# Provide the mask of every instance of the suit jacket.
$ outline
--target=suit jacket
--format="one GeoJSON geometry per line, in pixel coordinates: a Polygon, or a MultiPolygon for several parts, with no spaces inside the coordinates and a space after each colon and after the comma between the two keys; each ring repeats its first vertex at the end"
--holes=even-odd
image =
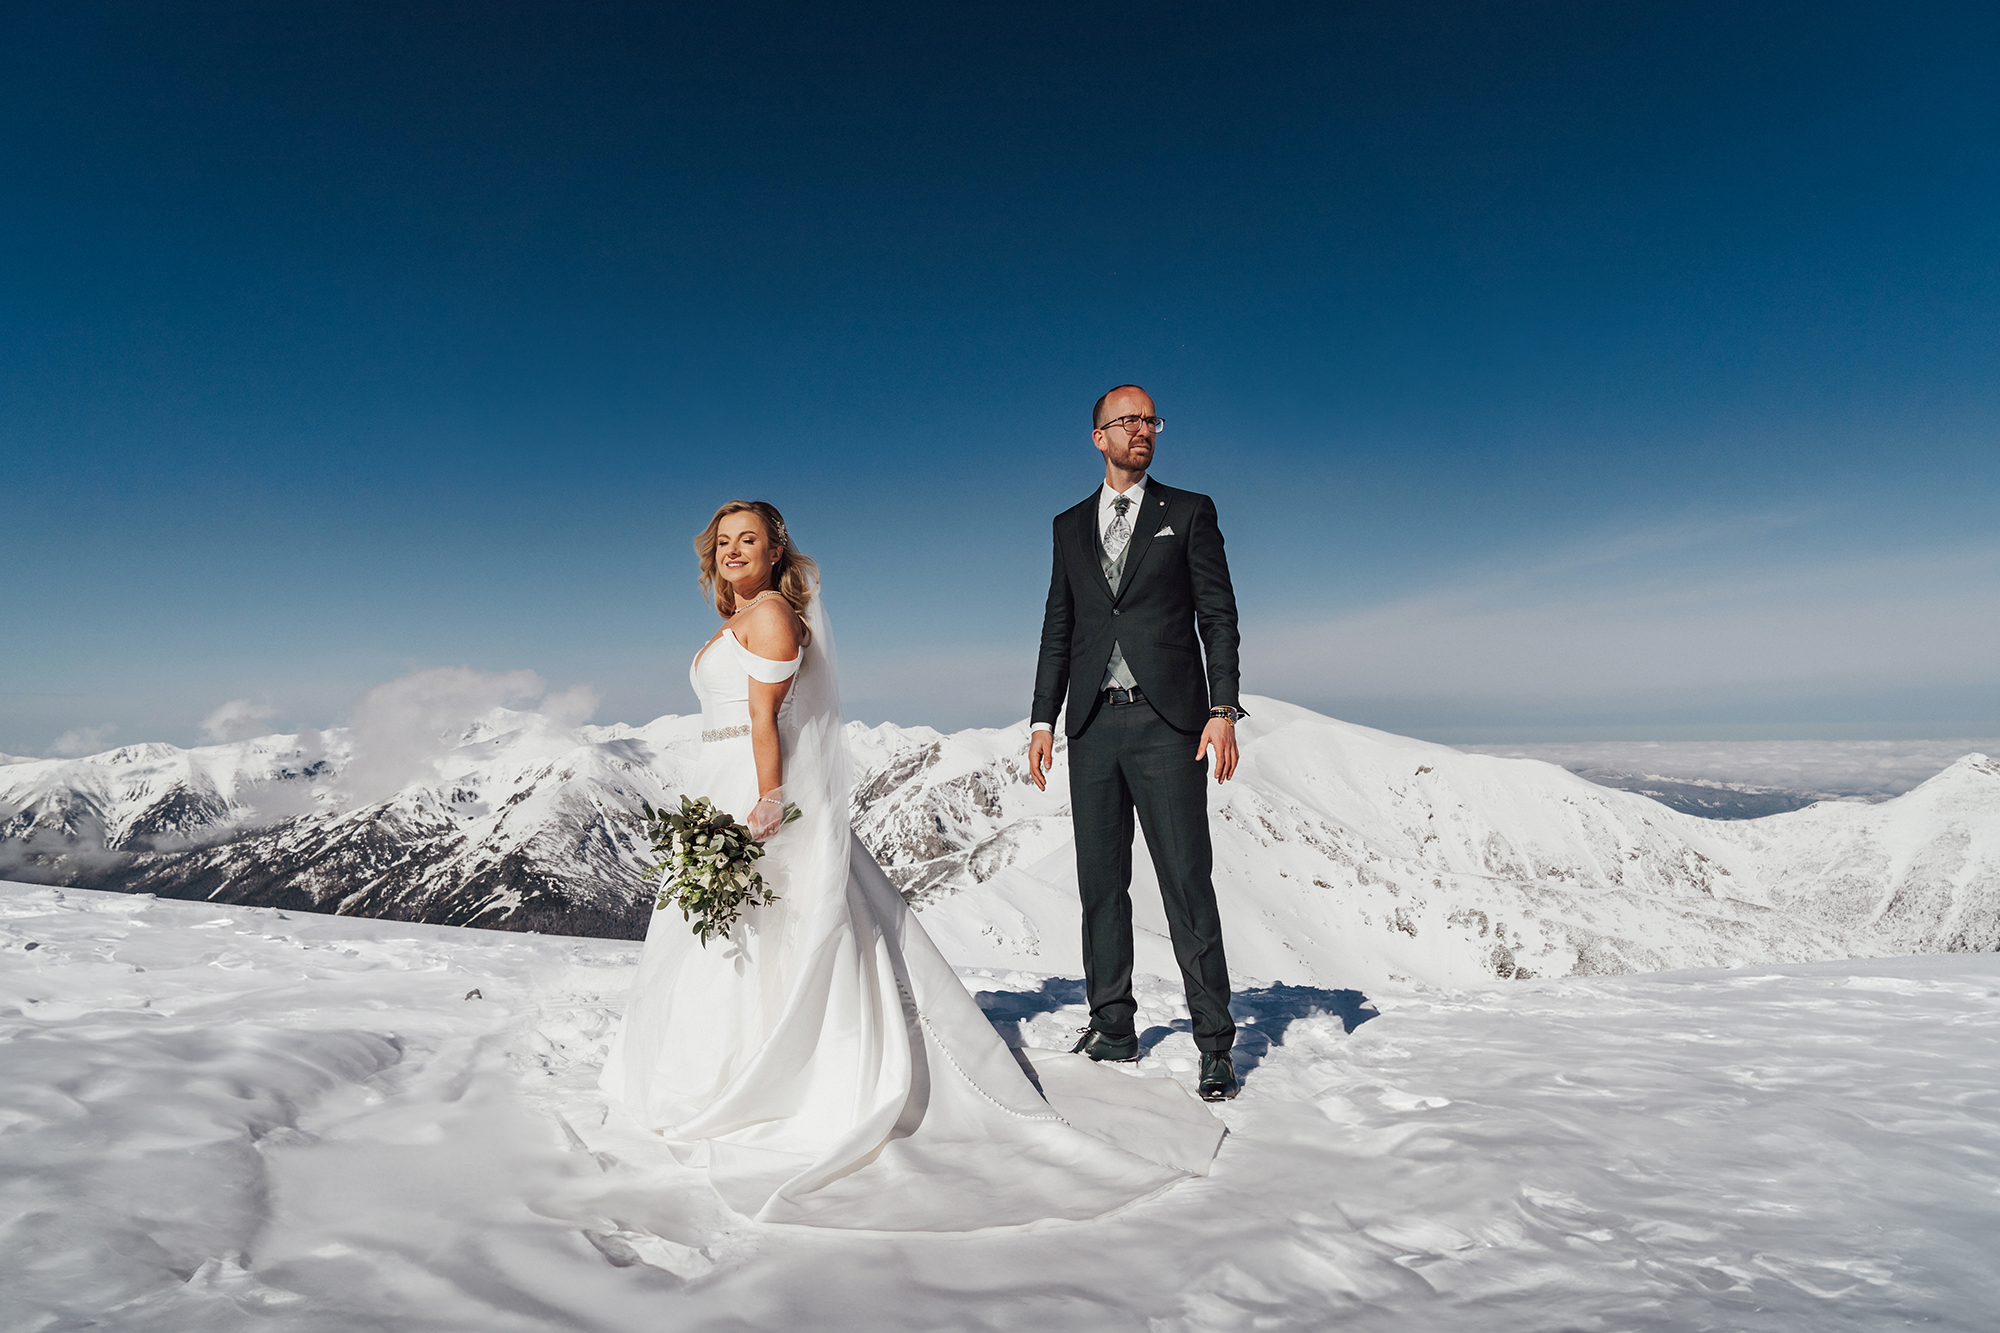
{"type": "Polygon", "coordinates": [[[1114,642],[1118,644],[1138,686],[1164,720],[1177,729],[1198,734],[1211,706],[1238,704],[1238,633],[1236,607],[1214,504],[1208,496],[1169,487],[1148,478],[1142,513],[1135,518],[1119,590],[1114,594],[1104,572],[1097,520],[1100,491],[1055,518],[1053,571],[1045,612],[1031,721],[1054,724],[1067,696],[1066,734],[1075,737],[1087,728],[1102,700],[1100,688],[1114,642]]]}

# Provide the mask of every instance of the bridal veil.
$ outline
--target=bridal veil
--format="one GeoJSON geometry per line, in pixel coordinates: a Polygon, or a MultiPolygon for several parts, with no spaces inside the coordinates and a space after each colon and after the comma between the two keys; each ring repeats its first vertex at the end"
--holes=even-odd
{"type": "MultiPolygon", "coordinates": [[[[833,632],[817,595],[804,615],[810,634],[780,721],[787,794],[804,816],[772,837],[763,866],[778,901],[746,912],[729,939],[702,947],[675,911],[655,913],[628,1008],[603,1074],[603,1089],[686,1162],[707,1167],[714,1190],[736,1211],[761,1221],[850,1229],[945,1233],[1103,1215],[1206,1171],[1222,1134],[1220,1122],[1179,1085],[1052,1052],[1014,1052],[1003,1042],[849,823],[851,766],[844,735],[833,632]]],[[[757,792],[754,764],[746,737],[705,746],[689,786],[743,817],[757,792]]],[[[732,679],[789,666],[752,657],[727,631],[715,642],[741,658],[735,675],[722,660],[695,662],[706,727],[735,717],[732,679]]]]}

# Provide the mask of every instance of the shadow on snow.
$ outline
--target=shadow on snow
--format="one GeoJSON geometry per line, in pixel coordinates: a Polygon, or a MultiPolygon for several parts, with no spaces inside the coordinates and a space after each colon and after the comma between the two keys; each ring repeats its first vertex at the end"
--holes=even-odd
{"type": "MultiPolygon", "coordinates": [[[[1238,1076],[1247,1079],[1273,1048],[1282,1044],[1292,1022],[1317,1014],[1337,1018],[1348,1034],[1379,1014],[1364,993],[1350,989],[1335,990],[1280,984],[1232,992],[1231,1011],[1238,1025],[1234,1053],[1238,1076]]],[[[1039,1015],[1086,1003],[1085,985],[1081,979],[1056,977],[1044,979],[1037,989],[1025,991],[981,991],[974,998],[1011,1046],[1019,1043],[1018,1032],[1007,1028],[1039,1015]]],[[[1139,1033],[1141,1053],[1150,1053],[1161,1041],[1176,1032],[1191,1032],[1191,1020],[1178,1018],[1168,1025],[1155,1025],[1139,1033]]]]}

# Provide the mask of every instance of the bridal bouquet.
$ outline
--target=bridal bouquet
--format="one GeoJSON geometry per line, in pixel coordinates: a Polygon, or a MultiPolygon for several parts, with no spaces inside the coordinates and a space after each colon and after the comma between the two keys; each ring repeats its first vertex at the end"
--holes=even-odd
{"type": "MultiPolygon", "coordinates": [[[[654,852],[664,858],[643,872],[661,883],[656,911],[678,906],[705,947],[713,937],[727,937],[744,907],[765,905],[777,901],[755,866],[767,849],[748,829],[705,797],[692,799],[683,794],[679,812],[655,809],[642,801],[644,825],[654,852]]],[[[795,804],[785,803],[780,828],[803,815],[795,804]]]]}

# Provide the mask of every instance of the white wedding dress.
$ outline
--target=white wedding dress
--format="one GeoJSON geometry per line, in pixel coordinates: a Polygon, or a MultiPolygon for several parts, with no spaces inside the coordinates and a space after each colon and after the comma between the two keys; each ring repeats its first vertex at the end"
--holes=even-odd
{"type": "Polygon", "coordinates": [[[1175,1081],[1140,1077],[1068,1053],[1026,1052],[1035,1080],[1000,1038],[848,823],[849,780],[830,630],[816,597],[806,617],[812,638],[798,660],[779,664],[753,655],[727,630],[696,658],[690,675],[703,707],[704,746],[687,787],[745,820],[759,793],[748,731],[748,680],[796,679],[779,716],[786,794],[806,815],[772,836],[760,868],[778,901],[746,911],[729,937],[703,946],[677,910],[654,913],[624,1022],[613,1041],[600,1086],[687,1163],[706,1166],[714,1189],[731,1208],[758,1221],[853,1229],[952,1232],[1103,1215],[1207,1170],[1222,1135],[1221,1123],[1175,1081]]]}

